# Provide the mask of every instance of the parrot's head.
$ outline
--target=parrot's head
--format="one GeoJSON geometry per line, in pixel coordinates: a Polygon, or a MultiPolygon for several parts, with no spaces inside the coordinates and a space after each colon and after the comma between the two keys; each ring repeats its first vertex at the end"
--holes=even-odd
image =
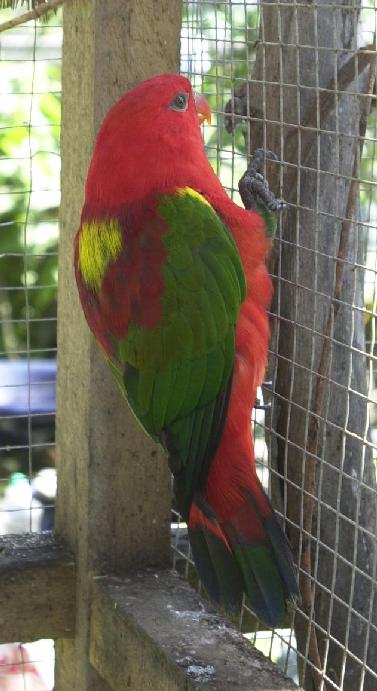
{"type": "Polygon", "coordinates": [[[203,95],[194,94],[189,80],[182,76],[174,74],[162,74],[140,83],[124,95],[108,112],[98,134],[86,186],[86,200],[88,204],[119,206],[123,203],[136,200],[155,190],[163,190],[174,184],[192,184],[198,175],[205,176],[212,172],[206,157],[202,140],[200,124],[206,120],[210,123],[211,111],[203,95]]]}
{"type": "Polygon", "coordinates": [[[126,114],[131,113],[134,120],[141,118],[141,125],[145,124],[145,118],[153,118],[153,125],[159,124],[163,130],[179,130],[183,128],[197,128],[197,123],[211,122],[211,110],[203,94],[193,92],[190,81],[182,76],[168,73],[154,77],[143,82],[127,93],[118,103],[123,105],[127,110],[126,114]]]}

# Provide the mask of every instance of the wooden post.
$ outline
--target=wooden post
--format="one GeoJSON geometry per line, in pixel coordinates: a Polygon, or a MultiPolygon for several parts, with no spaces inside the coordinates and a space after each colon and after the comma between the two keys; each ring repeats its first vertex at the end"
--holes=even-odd
{"type": "Polygon", "coordinates": [[[70,637],[74,635],[75,623],[75,585],[76,581],[75,566],[71,556],[60,542],[50,533],[45,532],[40,534],[29,534],[0,536],[0,644],[15,641],[31,641],[44,638],[70,637]]]}
{"type": "Polygon", "coordinates": [[[65,539],[75,556],[77,568],[77,587],[76,638],[57,641],[57,691],[105,691],[109,687],[89,664],[89,619],[91,603],[91,577],[115,571],[119,574],[140,566],[168,562],[169,540],[170,478],[163,455],[146,437],[134,421],[93,341],[81,312],[72,272],[72,239],[78,225],[85,179],[95,135],[108,108],[127,90],[141,80],[165,71],[178,71],[181,16],[181,0],[82,0],[76,2],[68,0],[64,6],[62,137],[62,187],[58,322],[58,352],[59,356],[57,434],[59,483],[56,512],[56,532],[65,539]]]}

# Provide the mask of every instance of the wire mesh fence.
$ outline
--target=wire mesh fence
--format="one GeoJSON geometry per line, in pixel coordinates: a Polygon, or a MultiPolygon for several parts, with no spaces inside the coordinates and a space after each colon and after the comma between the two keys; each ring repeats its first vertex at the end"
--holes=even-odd
{"type": "MultiPolygon", "coordinates": [[[[266,174],[273,189],[287,201],[288,209],[281,217],[270,255],[270,269],[274,278],[275,296],[271,309],[271,345],[269,370],[252,419],[258,471],[285,523],[299,569],[302,603],[280,630],[264,631],[245,602],[238,625],[250,640],[305,688],[369,691],[377,686],[377,620],[376,477],[377,445],[375,332],[377,251],[376,224],[376,116],[374,91],[376,10],[371,2],[249,2],[245,0],[184,1],[180,68],[207,97],[216,116],[212,125],[203,129],[208,155],[228,192],[238,202],[237,182],[244,171],[248,154],[260,146],[274,150],[280,160],[267,163],[266,174]]],[[[1,97],[0,154],[1,158],[0,233],[0,532],[40,529],[52,505],[55,478],[45,470],[53,468],[56,302],[57,209],[59,202],[60,50],[61,30],[59,15],[45,25],[28,24],[0,36],[1,97]]],[[[197,585],[185,528],[176,514],[172,526],[173,564],[197,585]]],[[[27,663],[22,649],[13,665],[27,663]]],[[[0,655],[0,689],[2,669],[11,663],[0,655]]]]}
{"type": "MultiPolygon", "coordinates": [[[[54,466],[55,359],[56,349],[57,220],[60,193],[59,173],[60,169],[59,145],[60,129],[60,84],[62,28],[57,17],[47,25],[28,24],[2,34],[0,44],[1,88],[1,128],[0,133],[2,190],[0,199],[1,263],[0,307],[1,320],[0,339],[1,377],[0,400],[1,423],[0,432],[0,477],[3,500],[3,512],[0,506],[0,531],[17,533],[23,524],[23,530],[35,528],[40,520],[42,506],[40,500],[33,500],[32,484],[38,472],[54,466]],[[15,508],[12,495],[17,494],[23,506],[15,508]],[[4,503],[13,503],[12,516],[7,508],[6,513],[4,503]],[[12,520],[20,522],[12,527],[12,520]]],[[[53,476],[45,473],[35,492],[42,498],[50,480],[54,486],[53,476]]]]}
{"type": "MultiPolygon", "coordinates": [[[[269,261],[276,290],[271,312],[271,341],[270,364],[263,396],[266,407],[255,411],[254,433],[259,467],[285,522],[299,569],[302,604],[283,630],[261,633],[244,605],[240,625],[243,631],[287,672],[309,689],[373,689],[377,685],[376,526],[376,420],[375,416],[376,214],[375,152],[376,138],[375,92],[376,10],[372,3],[317,2],[309,5],[298,2],[184,2],[182,69],[207,94],[216,114],[216,122],[204,132],[209,155],[228,192],[237,200],[237,184],[249,155],[258,147],[273,149],[280,161],[267,164],[267,177],[275,192],[286,200],[289,210],[282,216],[269,261]],[[270,450],[267,470],[266,442],[270,450]]],[[[185,553],[185,542],[176,537],[179,561],[185,553]]]]}
{"type": "MultiPolygon", "coordinates": [[[[0,534],[36,531],[51,528],[56,479],[54,463],[55,378],[56,374],[56,317],[58,210],[60,195],[60,158],[59,154],[62,26],[58,14],[46,24],[29,23],[0,34],[0,367],[0,534]]],[[[40,641],[30,644],[12,644],[0,646],[0,690],[26,689],[42,691],[53,687],[54,651],[52,641],[40,641]]],[[[1,21],[6,21],[12,13],[4,9],[0,13],[1,21]]]]}

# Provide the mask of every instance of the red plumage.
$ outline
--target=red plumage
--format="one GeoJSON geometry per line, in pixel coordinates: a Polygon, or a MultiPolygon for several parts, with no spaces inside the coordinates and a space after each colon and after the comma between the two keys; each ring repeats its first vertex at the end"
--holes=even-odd
{"type": "MultiPolygon", "coordinates": [[[[255,212],[244,210],[232,202],[225,192],[206,158],[190,83],[183,76],[161,75],[138,86],[123,97],[108,113],[98,136],[88,175],[80,229],[75,242],[75,265],[78,287],[86,318],[99,343],[116,366],[124,367],[125,394],[137,415],[137,403],[131,387],[139,375],[134,367],[120,362],[116,347],[121,339],[125,339],[132,324],[148,333],[161,323],[164,288],[163,267],[168,256],[164,241],[170,228],[157,209],[162,195],[174,195],[187,188],[194,191],[203,210],[206,200],[215,213],[220,245],[226,247],[228,230],[235,242],[246,278],[247,290],[236,324],[234,361],[228,389],[221,390],[209,411],[213,435],[206,439],[198,468],[193,467],[192,484],[181,505],[188,522],[190,539],[200,575],[211,598],[227,607],[238,606],[243,592],[248,595],[257,614],[270,625],[281,622],[286,610],[286,600],[298,594],[289,547],[256,474],[250,419],[258,385],[262,382],[266,365],[269,333],[266,309],[271,299],[272,288],[265,264],[269,246],[262,218],[255,212]],[[88,286],[80,266],[79,239],[84,223],[116,218],[123,239],[121,251],[115,260],[109,262],[98,289],[88,286]],[[186,95],[185,109],[178,113],[173,98],[186,95]]],[[[174,461],[177,456],[174,424],[182,422],[173,416],[159,436],[169,453],[178,488],[185,470],[174,461]]],[[[192,436],[203,437],[203,416],[207,409],[199,406],[197,428],[193,427],[192,436]]],[[[234,250],[230,248],[229,270],[234,279],[234,250]]],[[[144,418],[141,423],[152,435],[150,419],[144,418]]],[[[153,386],[166,386],[167,379],[159,383],[157,371],[153,386]]],[[[190,411],[186,402],[187,420],[198,411],[190,411]]],[[[215,222],[210,214],[207,222],[215,222]]]]}

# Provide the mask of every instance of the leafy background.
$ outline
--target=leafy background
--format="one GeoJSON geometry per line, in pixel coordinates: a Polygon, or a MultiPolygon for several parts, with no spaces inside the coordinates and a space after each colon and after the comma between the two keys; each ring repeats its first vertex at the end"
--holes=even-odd
{"type": "MultiPolygon", "coordinates": [[[[47,23],[27,24],[0,35],[0,327],[0,359],[12,361],[52,358],[56,357],[56,305],[57,283],[58,212],[60,200],[60,158],[59,151],[60,129],[61,51],[62,33],[60,15],[52,14],[47,23]]],[[[6,489],[8,478],[16,471],[25,473],[31,479],[43,466],[51,466],[53,460],[54,428],[53,416],[8,416],[0,418],[0,497],[6,489]]],[[[1,20],[6,19],[10,12],[3,9],[0,13],[1,20]]],[[[7,389],[2,389],[2,401],[7,399],[7,389]]]]}
{"type": "MultiPolygon", "coordinates": [[[[59,155],[61,64],[61,16],[50,14],[47,23],[24,26],[0,36],[0,308],[0,358],[12,359],[39,358],[56,358],[56,305],[59,189],[60,161],[59,155]]],[[[189,74],[196,88],[205,92],[214,114],[213,125],[203,128],[209,159],[233,199],[238,200],[237,183],[245,167],[244,137],[240,126],[232,136],[226,132],[222,123],[225,105],[230,96],[233,83],[251,76],[258,31],[259,7],[257,2],[184,2],[182,41],[182,71],[189,74]]],[[[361,218],[372,227],[365,232],[366,274],[365,302],[366,306],[365,323],[369,344],[374,343],[374,323],[371,313],[375,309],[376,234],[375,230],[377,201],[369,181],[376,179],[376,113],[370,118],[360,176],[368,183],[361,186],[361,218]]],[[[29,476],[45,465],[51,465],[53,458],[45,447],[41,450],[0,449],[0,496],[11,473],[19,469],[29,476]]],[[[263,412],[258,412],[256,429],[259,460],[266,462],[267,454],[263,433],[263,412]]],[[[272,658],[285,658],[284,669],[294,676],[295,656],[288,646],[288,655],[277,648],[271,654],[272,658]]],[[[368,27],[374,18],[372,0],[368,0],[371,10],[363,13],[365,44],[371,41],[368,27]]],[[[53,447],[54,423],[51,417],[46,423],[44,442],[53,447]]],[[[16,432],[21,435],[20,421],[0,421],[0,432],[8,433],[10,424],[18,425],[16,432]]],[[[269,635],[264,643],[261,633],[258,645],[268,655],[273,644],[269,635]]],[[[28,419],[22,437],[29,442],[36,437],[28,419]]],[[[0,10],[0,18],[4,21],[12,15],[11,10],[0,10]]],[[[19,11],[27,9],[25,2],[19,11]]]]}
{"type": "MultiPolygon", "coordinates": [[[[0,160],[0,358],[54,358],[56,353],[56,310],[58,223],[60,161],[59,154],[61,67],[61,12],[49,14],[47,22],[22,26],[0,35],[0,160]]],[[[258,38],[259,6],[257,2],[184,2],[181,55],[181,70],[190,76],[195,88],[205,92],[214,114],[212,125],[203,128],[208,155],[214,168],[231,196],[238,202],[237,183],[245,167],[245,150],[242,126],[231,136],[223,126],[224,107],[231,94],[232,85],[252,75],[255,47],[258,38]]],[[[365,284],[365,322],[369,346],[373,346],[374,331],[376,252],[376,198],[370,182],[376,176],[376,112],[370,118],[360,175],[367,183],[360,186],[361,218],[367,224],[365,232],[366,279],[365,284]]],[[[6,479],[13,470],[30,470],[30,453],[25,450],[16,454],[11,450],[0,450],[0,478],[6,479]]],[[[362,15],[363,43],[371,42],[374,14],[373,6],[369,0],[362,15]]],[[[263,435],[263,413],[259,413],[256,432],[259,443],[259,457],[265,460],[266,452],[263,435]]],[[[33,471],[49,461],[45,454],[35,450],[33,471]]],[[[7,19],[13,13],[9,10],[0,10],[1,20],[7,19]]],[[[372,437],[376,434],[372,408],[372,437]]],[[[17,11],[26,10],[24,2],[17,11]]]]}

